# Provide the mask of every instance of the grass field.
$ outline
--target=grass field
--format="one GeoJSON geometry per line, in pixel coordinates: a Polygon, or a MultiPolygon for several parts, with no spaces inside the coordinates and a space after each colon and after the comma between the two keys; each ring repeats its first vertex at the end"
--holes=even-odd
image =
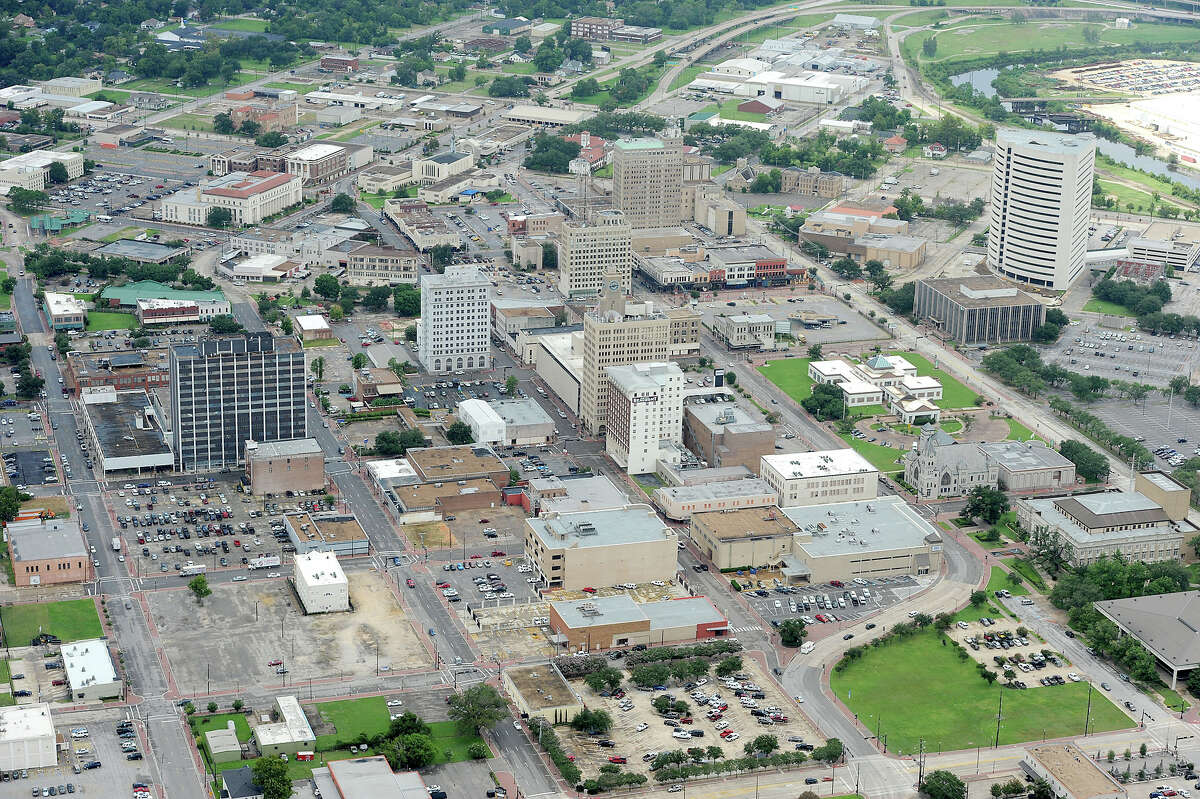
{"type": "Polygon", "coordinates": [[[1139,24],[1125,30],[1111,29],[1099,23],[1044,21],[1032,21],[1019,27],[1019,33],[1010,24],[971,24],[936,33],[938,45],[936,53],[932,58],[925,58],[921,50],[922,41],[935,33],[923,32],[907,37],[904,50],[918,55],[922,61],[944,61],[962,56],[972,57],[1007,52],[1020,52],[1032,50],[1050,50],[1091,47],[1083,35],[1087,28],[1099,29],[1099,44],[1121,45],[1151,40],[1165,44],[1200,41],[1200,33],[1189,27],[1160,24],[1139,24]]]}
{"type": "Polygon", "coordinates": [[[737,102],[732,101],[722,104],[719,109],[716,103],[701,110],[719,112],[720,119],[756,122],[763,122],[767,119],[765,114],[753,112],[744,112],[737,110],[737,102]]]}
{"type": "Polygon", "coordinates": [[[948,434],[954,434],[962,431],[963,427],[963,423],[956,419],[949,419],[941,422],[940,426],[942,430],[948,434]]]}
{"type": "Polygon", "coordinates": [[[809,397],[812,392],[813,381],[809,378],[807,372],[812,359],[808,358],[791,358],[771,361],[758,369],[761,374],[798,402],[809,397]]]}
{"type": "Polygon", "coordinates": [[[1027,427],[1018,421],[1011,418],[1007,420],[1009,432],[1006,440],[1027,441],[1035,437],[1032,431],[1027,427]]]}
{"type": "MultiPolygon", "coordinates": [[[[645,90],[637,96],[619,104],[619,107],[627,107],[635,105],[645,99],[656,87],[659,79],[667,66],[657,67],[651,64],[637,69],[648,78],[647,86],[645,90]]],[[[572,98],[575,102],[593,105],[598,105],[611,96],[608,90],[615,82],[615,77],[600,83],[602,90],[593,95],[581,98],[572,98]]]]}
{"type": "Polygon", "coordinates": [[[1019,574],[1030,584],[1040,592],[1046,593],[1048,589],[1043,579],[1034,566],[1030,562],[1023,558],[1012,557],[1004,559],[1003,562],[1019,574]]]}
{"type": "Polygon", "coordinates": [[[224,20],[214,24],[213,28],[251,32],[265,32],[268,24],[265,20],[250,18],[237,18],[224,20]]]}
{"type": "Polygon", "coordinates": [[[950,13],[943,9],[935,9],[931,10],[920,11],[898,17],[894,22],[909,27],[920,27],[933,24],[939,21],[947,20],[951,18],[950,13]]]}
{"type": "Polygon", "coordinates": [[[205,97],[218,93],[224,90],[251,82],[258,76],[250,72],[239,71],[228,84],[216,84],[212,83],[199,87],[178,87],[172,80],[153,79],[145,78],[136,80],[124,85],[127,90],[153,92],[198,98],[205,97]]]}
{"type": "Polygon", "coordinates": [[[1008,580],[1006,571],[998,566],[993,566],[986,589],[989,596],[994,596],[994,591],[1002,589],[1006,589],[1015,596],[1024,596],[1030,594],[1024,584],[1015,585],[1008,580]]]}
{"type": "Polygon", "coordinates": [[[467,751],[470,746],[476,743],[484,743],[478,735],[464,735],[460,733],[455,722],[451,721],[442,721],[429,723],[437,756],[436,763],[440,764],[464,761],[470,759],[467,751]]]}
{"type": "Polygon", "coordinates": [[[692,82],[697,76],[709,70],[712,65],[692,65],[684,68],[674,80],[669,84],[668,91],[673,91],[692,82]]]}
{"type": "Polygon", "coordinates": [[[192,130],[209,132],[213,131],[213,117],[204,115],[189,113],[182,113],[169,118],[162,123],[164,127],[183,130],[192,130]]]}
{"type": "Polygon", "coordinates": [[[839,434],[842,439],[853,449],[861,455],[882,472],[898,472],[903,470],[903,465],[895,461],[903,455],[902,451],[894,448],[881,446],[857,439],[847,434],[839,434]]]}
{"type": "Polygon", "coordinates": [[[1122,305],[1092,297],[1083,307],[1084,312],[1092,312],[1118,316],[1132,317],[1137,315],[1122,305]]]}
{"type": "MultiPolygon", "coordinates": [[[[0,291],[0,310],[9,310],[11,307],[11,295],[0,291]]],[[[7,276],[7,270],[0,269],[0,281],[3,281],[7,276]]]]}
{"type": "Polygon", "coordinates": [[[1099,692],[1080,682],[1057,687],[1011,690],[982,680],[971,661],[961,661],[940,633],[928,629],[912,637],[870,650],[863,658],[831,674],[831,688],[867,728],[887,736],[887,747],[896,754],[912,754],[923,737],[929,750],[947,751],[991,745],[996,735],[996,713],[1003,694],[1003,711],[999,734],[1001,745],[1082,734],[1091,690],[1090,730],[1101,732],[1133,727],[1132,721],[1099,692]]]}
{"type": "Polygon", "coordinates": [[[1139,207],[1148,209],[1153,200],[1152,194],[1120,184],[1100,179],[1099,184],[1105,195],[1114,197],[1121,210],[1127,210],[1130,203],[1136,211],[1139,207]]]}
{"type": "Polygon", "coordinates": [[[1173,690],[1162,684],[1153,686],[1154,692],[1158,694],[1166,706],[1166,707],[1175,712],[1184,712],[1190,707],[1190,703],[1185,700],[1178,692],[1173,690]]]}
{"type": "Polygon", "coordinates": [[[41,631],[56,635],[65,642],[101,637],[103,632],[93,599],[80,599],[46,603],[18,605],[4,608],[2,612],[3,620],[3,632],[9,646],[28,646],[30,640],[41,631]]]}
{"type": "Polygon", "coordinates": [[[390,723],[390,716],[384,697],[366,697],[358,699],[324,702],[316,706],[322,718],[336,727],[336,733],[317,737],[316,749],[326,751],[334,748],[337,741],[348,743],[354,742],[361,734],[372,737],[385,733],[390,723]]]}
{"type": "Polygon", "coordinates": [[[978,393],[972,390],[942,370],[934,368],[932,363],[922,356],[912,352],[893,352],[888,354],[901,355],[914,365],[921,376],[931,376],[939,380],[943,386],[943,398],[935,403],[940,409],[955,409],[975,406],[978,393]]]}
{"type": "Polygon", "coordinates": [[[103,312],[91,311],[88,315],[86,330],[91,331],[125,329],[134,329],[138,327],[136,317],[132,314],[125,313],[103,312]]]}
{"type": "Polygon", "coordinates": [[[101,241],[105,243],[111,243],[119,240],[132,238],[142,231],[142,228],[135,226],[127,226],[116,231],[101,238],[101,241]]]}
{"type": "Polygon", "coordinates": [[[523,75],[530,75],[536,73],[536,66],[532,63],[508,63],[501,66],[501,71],[508,74],[523,75]]]}

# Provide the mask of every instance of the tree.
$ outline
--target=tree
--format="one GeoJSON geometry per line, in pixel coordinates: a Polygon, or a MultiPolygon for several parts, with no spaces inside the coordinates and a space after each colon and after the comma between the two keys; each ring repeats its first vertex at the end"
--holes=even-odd
{"type": "Polygon", "coordinates": [[[214,701],[210,701],[207,706],[207,709],[210,714],[215,714],[218,709],[218,704],[214,701]]]}
{"type": "Polygon", "coordinates": [[[819,342],[810,346],[807,351],[809,358],[813,360],[819,360],[822,355],[822,346],[819,342]]]}
{"type": "Polygon", "coordinates": [[[210,318],[210,328],[213,333],[219,335],[233,335],[244,332],[245,328],[232,316],[227,314],[222,314],[210,318]]]}
{"type": "Polygon", "coordinates": [[[249,137],[257,137],[261,132],[261,124],[254,120],[247,119],[242,122],[238,129],[238,132],[249,137]]]}
{"type": "MultiPolygon", "coordinates": [[[[70,338],[65,331],[60,330],[55,333],[55,347],[58,351],[60,355],[65,355],[71,348],[70,338]]],[[[5,293],[11,294],[13,292],[9,291],[5,293]]]]}
{"type": "MultiPolygon", "coordinates": [[[[12,521],[18,513],[23,502],[30,499],[32,495],[23,493],[13,486],[1,486],[0,491],[0,522],[6,523],[12,521]]],[[[1200,669],[1195,672],[1200,674],[1200,669]]]]}
{"type": "Polygon", "coordinates": [[[924,782],[919,789],[920,793],[932,799],[966,799],[967,791],[965,783],[949,770],[935,770],[927,774],[924,782]]]}
{"type": "Polygon", "coordinates": [[[52,184],[64,184],[69,182],[70,177],[64,163],[58,161],[54,161],[49,165],[48,172],[48,176],[52,184]]]}
{"type": "Polygon", "coordinates": [[[318,382],[322,381],[323,379],[326,363],[324,356],[319,356],[310,363],[310,371],[312,371],[318,382]]]}
{"type": "Polygon", "coordinates": [[[414,286],[400,285],[393,290],[393,309],[398,316],[405,317],[414,317],[420,315],[420,292],[414,286]]]}
{"type": "Polygon", "coordinates": [[[968,501],[963,510],[963,516],[969,518],[979,517],[988,524],[995,524],[1005,512],[1009,510],[1009,498],[1001,491],[989,486],[977,485],[968,494],[968,501]]]}
{"type": "Polygon", "coordinates": [[[244,701],[240,699],[237,699],[233,701],[231,706],[234,712],[240,713],[245,705],[244,701]]]}
{"type": "Polygon", "coordinates": [[[17,396],[23,399],[32,399],[38,396],[45,384],[44,379],[37,376],[26,367],[20,371],[16,387],[16,392],[17,396]]]}
{"type": "Polygon", "coordinates": [[[515,52],[524,55],[532,50],[532,43],[530,37],[526,36],[519,36],[514,43],[514,48],[515,52]]]}
{"type": "Polygon", "coordinates": [[[369,289],[362,302],[364,308],[373,313],[377,313],[385,311],[389,300],[393,295],[392,290],[386,286],[377,286],[369,289]]]}
{"type": "Polygon", "coordinates": [[[32,214],[49,204],[49,195],[42,191],[25,189],[18,187],[12,187],[7,196],[10,203],[10,209],[16,214],[32,214]]]}
{"type": "Polygon", "coordinates": [[[416,342],[417,338],[417,330],[415,325],[408,325],[404,331],[404,337],[407,342],[416,342]]]}
{"type": "Polygon", "coordinates": [[[292,782],[288,775],[288,764],[277,757],[259,757],[252,765],[253,781],[262,788],[264,799],[289,799],[293,794],[292,782]]]}
{"type": "Polygon", "coordinates": [[[518,389],[519,381],[515,375],[510,375],[506,378],[505,385],[505,392],[511,397],[515,397],[518,389]]]}
{"type": "Polygon", "coordinates": [[[1089,481],[1107,479],[1110,473],[1110,465],[1107,457],[1081,441],[1072,439],[1061,442],[1060,453],[1075,464],[1078,475],[1089,481]]]}
{"type": "Polygon", "coordinates": [[[824,745],[813,750],[812,757],[816,760],[828,763],[832,763],[836,762],[842,758],[844,751],[844,746],[839,738],[829,738],[824,745]]]}
{"type": "Polygon", "coordinates": [[[209,227],[221,229],[226,227],[231,223],[233,218],[232,213],[229,209],[218,206],[211,206],[207,212],[206,217],[206,222],[209,227]]]}
{"type": "Polygon", "coordinates": [[[446,436],[448,441],[452,444],[458,445],[471,443],[474,441],[471,427],[461,420],[456,422],[446,429],[446,436]]]}
{"type": "Polygon", "coordinates": [[[232,119],[231,113],[227,112],[223,112],[215,115],[213,121],[213,128],[216,133],[224,135],[229,135],[233,134],[235,130],[235,126],[232,119]]]}
{"type": "Polygon", "coordinates": [[[1033,784],[1032,789],[1029,793],[1030,799],[1055,799],[1055,792],[1048,782],[1043,779],[1037,779],[1033,784]]]}
{"type": "Polygon", "coordinates": [[[715,674],[719,677],[726,677],[735,674],[741,670],[743,666],[743,662],[741,658],[737,656],[730,656],[719,661],[715,668],[715,674]]]}
{"type": "Polygon", "coordinates": [[[187,585],[196,598],[199,604],[203,604],[204,598],[211,595],[212,591],[205,575],[201,574],[192,579],[187,585]]]}
{"type": "Polygon", "coordinates": [[[287,143],[287,137],[282,133],[278,131],[269,131],[256,137],[255,142],[256,146],[271,149],[279,147],[287,143]]]}
{"type": "Polygon", "coordinates": [[[937,41],[936,37],[931,36],[922,43],[922,49],[923,53],[926,58],[931,58],[935,56],[937,51],[937,41]]]}
{"type": "Polygon", "coordinates": [[[807,635],[806,625],[801,619],[789,619],[782,622],[779,628],[781,642],[783,646],[793,648],[800,647],[807,635]]]}
{"type": "Polygon", "coordinates": [[[613,720],[610,714],[603,710],[585,710],[574,716],[569,725],[577,731],[587,734],[601,734],[606,733],[612,728],[613,720]]]}
{"type": "Polygon", "coordinates": [[[492,686],[480,683],[452,696],[449,703],[448,715],[466,732],[477,732],[481,729],[492,727],[506,715],[507,709],[506,702],[492,686]]]}
{"type": "Polygon", "coordinates": [[[358,352],[352,357],[351,361],[352,369],[359,370],[365,367],[368,362],[367,356],[363,352],[358,352]]]}
{"type": "Polygon", "coordinates": [[[977,608],[980,607],[987,602],[987,595],[985,591],[981,590],[975,590],[970,594],[969,601],[972,606],[977,608]]]}
{"type": "Polygon", "coordinates": [[[332,301],[336,301],[340,295],[342,288],[336,277],[328,273],[324,273],[316,277],[313,286],[315,292],[326,300],[332,301]]]}
{"type": "Polygon", "coordinates": [[[411,429],[403,431],[383,431],[376,436],[374,447],[377,454],[387,456],[401,456],[410,448],[417,448],[425,446],[424,434],[417,430],[411,429]]]}
{"type": "Polygon", "coordinates": [[[437,751],[432,738],[429,734],[414,733],[401,736],[393,740],[390,748],[392,756],[389,760],[390,765],[394,759],[397,768],[420,769],[433,763],[437,756],[437,751]]]}
{"type": "Polygon", "coordinates": [[[330,208],[332,212],[336,213],[349,214],[355,212],[355,201],[350,195],[343,193],[338,193],[332,200],[330,208]]]}
{"type": "Polygon", "coordinates": [[[294,331],[294,325],[290,316],[283,316],[280,321],[281,329],[284,334],[290,336],[294,331]]]}
{"type": "Polygon", "coordinates": [[[778,748],[779,744],[776,736],[768,734],[757,735],[752,741],[746,743],[744,748],[746,753],[753,756],[756,752],[765,755],[769,755],[778,748]]]}

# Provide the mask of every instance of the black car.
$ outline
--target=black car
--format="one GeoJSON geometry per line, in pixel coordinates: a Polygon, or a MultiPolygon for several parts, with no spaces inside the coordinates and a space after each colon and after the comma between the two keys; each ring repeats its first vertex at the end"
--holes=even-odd
{"type": "Polygon", "coordinates": [[[83,764],[83,768],[89,770],[99,768],[102,766],[101,762],[97,760],[93,760],[83,764]]]}
{"type": "Polygon", "coordinates": [[[805,784],[811,785],[819,783],[817,779],[812,777],[807,777],[809,778],[805,778],[805,784]]]}
{"type": "Polygon", "coordinates": [[[143,759],[142,753],[138,752],[134,752],[126,755],[126,759],[129,761],[138,761],[143,759]]]}

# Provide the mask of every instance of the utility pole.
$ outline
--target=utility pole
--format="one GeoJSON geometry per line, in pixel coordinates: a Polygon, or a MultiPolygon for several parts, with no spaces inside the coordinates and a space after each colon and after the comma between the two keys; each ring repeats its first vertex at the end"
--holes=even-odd
{"type": "Polygon", "coordinates": [[[924,738],[919,738],[918,763],[918,778],[917,783],[918,789],[923,783],[923,778],[925,763],[925,753],[924,738]]]}
{"type": "Polygon", "coordinates": [[[1090,725],[1090,712],[1093,686],[1089,680],[1088,689],[1088,695],[1087,708],[1085,714],[1085,719],[1084,736],[1088,735],[1088,729],[1090,725]]]}
{"type": "Polygon", "coordinates": [[[999,706],[997,716],[997,720],[995,738],[994,748],[998,748],[1000,729],[1002,717],[1003,695],[1003,690],[999,694],[999,706]]]}

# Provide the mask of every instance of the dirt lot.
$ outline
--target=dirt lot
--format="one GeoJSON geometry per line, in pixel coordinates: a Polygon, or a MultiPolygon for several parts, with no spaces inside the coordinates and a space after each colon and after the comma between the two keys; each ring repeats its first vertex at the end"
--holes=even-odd
{"type": "Polygon", "coordinates": [[[407,538],[414,546],[427,548],[432,550],[444,548],[450,546],[452,542],[450,528],[446,523],[439,521],[405,524],[402,528],[407,538]]]}
{"type": "Polygon", "coordinates": [[[186,692],[206,689],[210,666],[213,684],[254,683],[273,684],[281,680],[267,662],[281,657],[289,670],[288,681],[353,674],[370,676],[376,668],[376,645],[379,649],[378,663],[399,670],[430,664],[407,616],[402,612],[383,578],[373,571],[348,571],[352,613],[303,616],[290,586],[284,579],[258,580],[237,584],[218,584],[201,607],[184,588],[149,592],[152,615],[178,686],[186,692]],[[235,631],[239,640],[239,646],[213,646],[235,631]]]}
{"type": "Polygon", "coordinates": [[[627,771],[649,774],[648,764],[642,761],[643,754],[701,746],[720,745],[728,756],[742,753],[744,745],[757,735],[770,733],[778,737],[781,749],[791,750],[797,743],[786,740],[791,736],[799,736],[806,744],[821,745],[825,739],[797,710],[797,705],[750,658],[744,658],[743,673],[767,695],[765,699],[756,700],[759,708],[779,707],[790,721],[763,726],[720,681],[710,676],[706,685],[698,687],[710,696],[716,691],[729,706],[722,719],[740,738],[731,742],[721,739],[715,722],[705,718],[705,712],[681,685],[668,691],[678,700],[686,701],[692,708],[694,723],[681,728],[703,730],[704,736],[688,740],[672,738],[673,728],[664,725],[664,719],[650,705],[661,692],[629,690],[627,696],[635,704],[631,711],[621,711],[618,699],[596,695],[582,682],[572,683],[590,709],[602,708],[611,714],[615,723],[607,737],[617,742],[616,749],[597,747],[596,739],[564,728],[560,730],[565,750],[576,754],[577,762],[586,774],[592,774],[614,754],[628,757],[627,771]],[[645,731],[637,732],[638,725],[647,724],[645,731]]]}
{"type": "Polygon", "coordinates": [[[1015,637],[1020,624],[999,617],[996,624],[985,627],[978,621],[966,622],[968,628],[964,629],[956,625],[947,632],[951,638],[964,646],[974,659],[1002,676],[1005,668],[1012,668],[1016,673],[1016,679],[1025,683],[1029,689],[1051,689],[1057,686],[1044,686],[1038,681],[1042,678],[1054,675],[1060,676],[1069,682],[1068,673],[1077,672],[1065,657],[1058,657],[1063,666],[1058,667],[1049,662],[1044,668],[1026,672],[1014,665],[999,666],[994,658],[998,656],[1011,661],[1014,655],[1019,655],[1028,663],[1031,654],[1039,653],[1048,647],[1030,632],[1028,646],[1015,646],[1008,649],[990,649],[984,643],[983,635],[1008,631],[1015,637]],[[974,651],[964,640],[972,636],[976,637],[980,648],[974,651]]]}

